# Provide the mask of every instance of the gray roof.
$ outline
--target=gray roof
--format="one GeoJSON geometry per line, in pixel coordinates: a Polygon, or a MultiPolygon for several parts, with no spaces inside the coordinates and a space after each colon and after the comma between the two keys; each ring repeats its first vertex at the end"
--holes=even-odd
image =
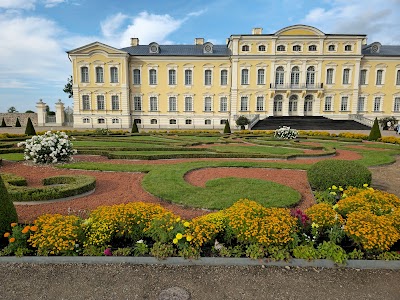
{"type": "Polygon", "coordinates": [[[363,47],[362,52],[363,55],[368,56],[400,56],[400,45],[381,45],[380,48],[379,52],[371,53],[371,45],[373,44],[371,44],[363,47]]]}
{"type": "Polygon", "coordinates": [[[230,56],[230,52],[229,48],[225,45],[213,45],[213,53],[203,53],[203,49],[204,45],[159,45],[159,53],[150,53],[149,49],[149,45],[140,45],[136,46],[133,46],[120,49],[120,50],[128,52],[130,55],[139,56],[208,56],[230,56]]]}

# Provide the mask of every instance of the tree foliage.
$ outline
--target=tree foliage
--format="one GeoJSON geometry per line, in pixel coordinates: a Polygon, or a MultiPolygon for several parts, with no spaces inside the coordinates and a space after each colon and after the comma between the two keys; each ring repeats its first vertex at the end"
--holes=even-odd
{"type": "Polygon", "coordinates": [[[373,141],[375,141],[381,138],[381,134],[377,118],[376,117],[372,128],[369,135],[368,140],[373,141]]]}
{"type": "Polygon", "coordinates": [[[15,127],[21,127],[21,125],[18,117],[16,121],[15,127]]]}
{"type": "Polygon", "coordinates": [[[14,223],[18,222],[18,218],[15,207],[13,203],[8,194],[8,192],[1,176],[0,177],[0,196],[1,194],[0,201],[0,239],[2,238],[5,232],[10,231],[11,227],[10,224],[16,222],[14,223]]]}
{"type": "Polygon", "coordinates": [[[133,122],[132,127],[131,133],[138,133],[139,132],[136,122],[133,122]]]}
{"type": "Polygon", "coordinates": [[[231,133],[230,124],[229,125],[229,120],[227,120],[225,124],[224,131],[222,132],[227,133],[229,133],[227,134],[231,133]]]}
{"type": "Polygon", "coordinates": [[[34,128],[33,124],[30,118],[29,117],[27,123],[26,127],[25,134],[29,136],[33,136],[36,135],[36,132],[34,128]]]}
{"type": "Polygon", "coordinates": [[[7,127],[6,122],[5,124],[5,120],[3,117],[0,127],[7,127]]]}
{"type": "Polygon", "coordinates": [[[9,113],[17,113],[18,112],[14,106],[12,106],[6,111],[9,113]]]}
{"type": "Polygon", "coordinates": [[[73,80],[72,75],[67,79],[67,83],[64,88],[63,91],[68,94],[68,98],[72,98],[73,96],[73,80]]]}

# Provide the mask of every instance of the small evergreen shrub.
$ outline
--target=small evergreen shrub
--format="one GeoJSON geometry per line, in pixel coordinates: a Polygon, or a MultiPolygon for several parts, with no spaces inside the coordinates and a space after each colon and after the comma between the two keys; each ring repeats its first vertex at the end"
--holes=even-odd
{"type": "Polygon", "coordinates": [[[227,122],[226,121],[223,133],[228,134],[232,133],[231,132],[229,121],[228,119],[227,122]]]}
{"type": "Polygon", "coordinates": [[[371,129],[368,139],[368,140],[373,141],[377,141],[380,137],[381,139],[381,133],[379,127],[378,120],[376,117],[372,128],[371,129]]]}
{"type": "Polygon", "coordinates": [[[247,125],[251,122],[250,121],[247,117],[243,116],[239,116],[236,121],[237,126],[240,126],[242,131],[243,130],[245,129],[245,125],[247,125]]]}
{"type": "Polygon", "coordinates": [[[21,127],[21,125],[19,119],[20,118],[17,118],[15,127],[21,127]]]}
{"type": "Polygon", "coordinates": [[[1,176],[0,177],[0,241],[3,237],[4,233],[10,231],[11,229],[11,223],[16,223],[18,222],[18,218],[16,210],[14,205],[8,194],[6,187],[1,176]]]}
{"type": "Polygon", "coordinates": [[[3,117],[2,122],[0,127],[7,127],[6,123],[5,122],[4,118],[3,117]]]}
{"type": "Polygon", "coordinates": [[[132,127],[131,133],[139,133],[139,132],[136,122],[133,122],[132,127]]]}
{"type": "Polygon", "coordinates": [[[29,117],[27,123],[26,127],[25,134],[29,136],[33,136],[36,135],[36,132],[34,128],[33,124],[30,118],[29,117]]]}
{"type": "Polygon", "coordinates": [[[365,184],[370,184],[372,177],[371,172],[364,166],[354,161],[338,160],[325,160],[315,163],[307,172],[308,179],[312,188],[321,191],[325,190],[335,185],[346,187],[348,186],[361,187],[365,184]]]}

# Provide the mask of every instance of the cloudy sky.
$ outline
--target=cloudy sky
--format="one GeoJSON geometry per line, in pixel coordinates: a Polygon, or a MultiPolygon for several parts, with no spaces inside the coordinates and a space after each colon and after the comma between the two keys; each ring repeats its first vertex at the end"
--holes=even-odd
{"type": "Polygon", "coordinates": [[[160,44],[192,44],[195,37],[202,37],[216,44],[224,44],[226,38],[233,34],[251,33],[252,27],[263,27],[265,33],[272,33],[284,27],[296,24],[304,24],[314,26],[326,33],[352,33],[367,34],[369,42],[378,41],[384,44],[400,44],[400,0],[284,0],[280,1],[252,0],[247,1],[229,0],[155,0],[149,1],[125,0],[0,0],[0,112],[5,112],[11,106],[15,106],[18,111],[35,110],[35,104],[40,98],[54,109],[54,104],[59,98],[68,106],[72,106],[72,102],[62,90],[71,72],[71,64],[65,52],[95,41],[99,41],[118,48],[129,46],[131,37],[138,37],[141,44],[147,44],[154,41],[160,44]]]}

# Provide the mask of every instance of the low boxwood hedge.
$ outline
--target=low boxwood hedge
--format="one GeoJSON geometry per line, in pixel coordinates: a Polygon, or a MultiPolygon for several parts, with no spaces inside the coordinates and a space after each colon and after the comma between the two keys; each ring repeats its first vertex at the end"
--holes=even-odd
{"type": "Polygon", "coordinates": [[[372,177],[371,172],[364,166],[355,161],[339,160],[325,160],[315,163],[307,172],[308,179],[312,188],[320,191],[325,190],[335,185],[345,187],[350,186],[361,187],[365,184],[370,184],[372,177]]]}
{"type": "Polygon", "coordinates": [[[20,176],[8,173],[0,173],[0,175],[5,183],[7,183],[16,186],[26,186],[27,184],[27,183],[26,179],[20,176]]]}
{"type": "Polygon", "coordinates": [[[66,176],[56,176],[43,179],[43,183],[44,187],[36,187],[18,186],[11,184],[7,184],[7,188],[11,199],[14,201],[40,201],[64,198],[74,196],[91,191],[95,188],[96,182],[95,177],[83,175],[70,176],[64,175],[66,176]]]}

